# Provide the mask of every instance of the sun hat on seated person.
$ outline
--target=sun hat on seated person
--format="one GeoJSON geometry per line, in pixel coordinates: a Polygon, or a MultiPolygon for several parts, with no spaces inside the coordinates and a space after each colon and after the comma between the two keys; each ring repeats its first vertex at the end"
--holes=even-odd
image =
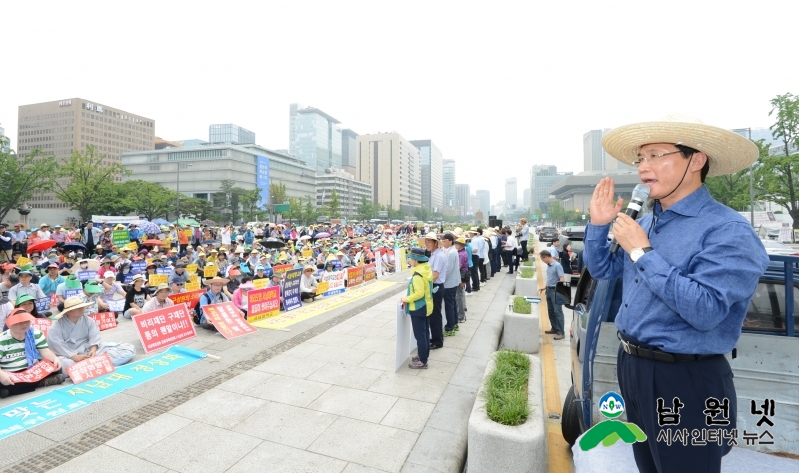
{"type": "Polygon", "coordinates": [[[28,321],[32,322],[35,318],[29,313],[21,309],[18,309],[11,312],[11,315],[8,316],[5,321],[6,326],[11,327],[11,326],[19,323],[28,321]]]}
{"type": "Polygon", "coordinates": [[[216,277],[217,278],[207,279],[204,282],[205,285],[218,284],[227,284],[229,281],[229,279],[216,277]]]}
{"type": "Polygon", "coordinates": [[[670,115],[659,121],[637,123],[616,128],[605,134],[602,139],[602,145],[609,154],[618,160],[629,165],[638,160],[638,154],[642,145],[657,143],[666,143],[677,144],[693,148],[706,154],[710,163],[708,177],[731,174],[747,168],[759,158],[759,150],[755,144],[738,133],[706,124],[697,118],[680,115],[670,115]]]}
{"type": "Polygon", "coordinates": [[[92,302],[82,302],[82,299],[78,296],[71,296],[64,301],[64,308],[62,313],[66,313],[70,311],[75,309],[84,308],[92,305],[92,302]]]}
{"type": "Polygon", "coordinates": [[[98,281],[94,280],[89,280],[91,281],[87,281],[84,287],[85,292],[91,294],[99,294],[105,292],[103,288],[98,281]]]}

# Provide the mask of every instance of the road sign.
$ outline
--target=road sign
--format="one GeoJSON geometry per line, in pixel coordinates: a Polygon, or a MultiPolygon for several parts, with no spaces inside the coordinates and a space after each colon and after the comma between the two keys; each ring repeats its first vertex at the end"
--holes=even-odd
{"type": "Polygon", "coordinates": [[[582,220],[585,220],[586,218],[585,214],[582,215],[582,220]]]}

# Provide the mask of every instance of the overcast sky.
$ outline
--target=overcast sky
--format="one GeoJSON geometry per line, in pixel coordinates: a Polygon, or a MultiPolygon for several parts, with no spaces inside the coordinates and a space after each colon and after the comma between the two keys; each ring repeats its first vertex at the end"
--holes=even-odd
{"type": "Polygon", "coordinates": [[[563,171],[582,172],[583,134],[590,129],[608,128],[676,113],[692,115],[714,125],[729,128],[771,126],[769,100],[778,94],[799,93],[799,68],[795,27],[799,1],[582,1],[560,2],[518,1],[250,1],[73,2],[3,1],[3,24],[0,33],[5,68],[0,79],[0,120],[15,149],[18,105],[79,97],[155,119],[156,135],[169,140],[208,139],[208,124],[232,122],[256,132],[258,144],[274,149],[288,149],[289,103],[317,106],[359,133],[397,131],[409,140],[433,139],[445,157],[457,160],[457,182],[490,191],[492,203],[504,198],[504,179],[519,177],[519,195],[529,184],[529,170],[533,164],[555,164],[563,171]]]}

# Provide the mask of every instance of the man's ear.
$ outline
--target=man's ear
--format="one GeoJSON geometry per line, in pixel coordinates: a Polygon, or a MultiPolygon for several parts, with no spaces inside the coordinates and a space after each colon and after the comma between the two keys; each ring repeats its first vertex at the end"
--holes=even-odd
{"type": "Polygon", "coordinates": [[[708,159],[707,155],[702,152],[698,152],[693,154],[690,165],[690,172],[697,172],[701,171],[708,159]]]}

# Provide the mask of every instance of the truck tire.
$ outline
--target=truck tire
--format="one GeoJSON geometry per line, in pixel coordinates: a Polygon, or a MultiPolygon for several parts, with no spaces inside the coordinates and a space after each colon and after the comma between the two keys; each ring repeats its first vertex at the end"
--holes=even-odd
{"type": "Polygon", "coordinates": [[[582,413],[580,403],[574,402],[576,398],[574,390],[574,385],[570,388],[564,403],[561,419],[562,434],[564,438],[572,447],[582,433],[580,421],[579,417],[582,413]]]}

